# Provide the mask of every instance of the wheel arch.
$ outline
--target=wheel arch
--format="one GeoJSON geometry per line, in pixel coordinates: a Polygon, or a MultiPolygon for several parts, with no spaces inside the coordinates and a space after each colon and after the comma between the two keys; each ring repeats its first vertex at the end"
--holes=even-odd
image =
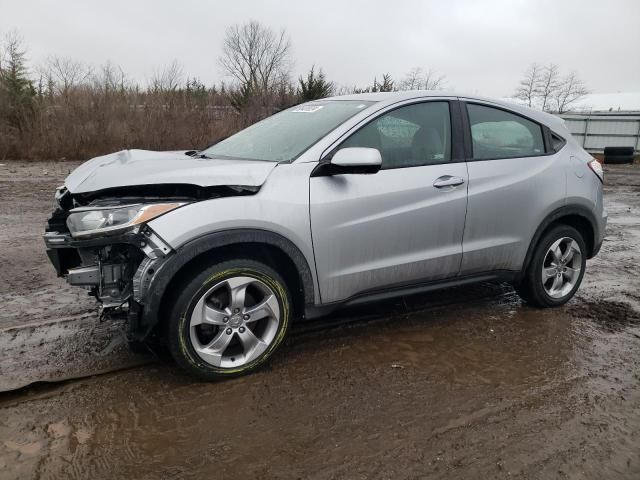
{"type": "Polygon", "coordinates": [[[296,313],[303,315],[305,305],[313,304],[315,299],[315,290],[310,266],[301,251],[293,242],[281,235],[270,231],[257,229],[235,229],[205,235],[184,244],[158,268],[149,284],[140,321],[141,334],[146,337],[159,325],[168,310],[167,303],[171,298],[172,286],[177,284],[186,275],[205,262],[209,263],[233,256],[253,259],[265,263],[282,275],[290,288],[296,313]]]}
{"type": "Polygon", "coordinates": [[[529,245],[522,269],[522,273],[527,270],[536,246],[544,234],[556,225],[562,224],[571,226],[577,229],[582,235],[587,247],[587,258],[592,258],[597,252],[598,239],[599,237],[598,225],[594,216],[588,209],[579,205],[562,206],[555,210],[545,217],[536,230],[529,245]]]}

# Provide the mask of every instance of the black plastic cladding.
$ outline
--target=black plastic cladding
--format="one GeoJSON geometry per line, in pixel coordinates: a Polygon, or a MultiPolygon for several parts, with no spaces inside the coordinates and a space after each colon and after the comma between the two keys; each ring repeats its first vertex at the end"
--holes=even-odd
{"type": "Polygon", "coordinates": [[[270,231],[255,229],[238,229],[204,235],[185,244],[157,268],[149,286],[141,323],[148,333],[158,323],[161,303],[169,284],[178,272],[190,261],[200,255],[211,251],[217,248],[240,243],[260,243],[269,245],[279,249],[290,258],[296,267],[302,284],[305,304],[314,304],[314,286],[310,268],[304,256],[294,244],[283,236],[270,231]]]}

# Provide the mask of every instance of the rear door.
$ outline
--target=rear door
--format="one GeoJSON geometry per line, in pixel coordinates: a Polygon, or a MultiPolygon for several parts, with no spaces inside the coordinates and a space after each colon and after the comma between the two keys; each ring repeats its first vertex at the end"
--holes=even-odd
{"type": "Polygon", "coordinates": [[[549,136],[543,126],[532,120],[494,105],[468,101],[465,105],[468,123],[466,131],[470,141],[472,159],[468,162],[469,179],[467,216],[463,244],[463,257],[460,274],[464,275],[499,270],[520,270],[531,239],[546,214],[564,203],[566,194],[565,173],[560,156],[546,146],[549,136]]]}
{"type": "Polygon", "coordinates": [[[457,108],[457,102],[431,101],[397,107],[378,116],[351,135],[334,150],[345,147],[376,147],[382,155],[382,168],[377,174],[352,174],[310,178],[310,213],[315,259],[322,301],[326,303],[342,300],[357,294],[390,287],[455,276],[459,271],[462,254],[462,240],[466,208],[467,170],[458,136],[461,132],[452,128],[453,108],[457,108]]]}

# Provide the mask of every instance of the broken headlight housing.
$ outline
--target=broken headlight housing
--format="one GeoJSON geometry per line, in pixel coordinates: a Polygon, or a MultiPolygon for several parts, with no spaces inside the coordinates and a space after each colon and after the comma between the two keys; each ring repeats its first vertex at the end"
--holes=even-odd
{"type": "Polygon", "coordinates": [[[134,229],[138,226],[186,204],[186,202],[138,204],[102,207],[82,207],[71,210],[66,222],[73,238],[86,237],[107,234],[117,234],[134,229]]]}

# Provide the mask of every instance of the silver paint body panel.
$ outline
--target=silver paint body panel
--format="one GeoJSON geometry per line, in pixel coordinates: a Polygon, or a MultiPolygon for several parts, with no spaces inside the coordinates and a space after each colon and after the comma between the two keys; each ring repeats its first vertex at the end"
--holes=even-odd
{"type": "Polygon", "coordinates": [[[566,194],[566,174],[563,165],[563,152],[555,155],[521,158],[475,161],[467,163],[469,171],[468,207],[463,246],[464,254],[460,274],[465,275],[494,270],[519,270],[525,258],[530,241],[538,227],[547,215],[565,204],[566,194]]]}
{"type": "Polygon", "coordinates": [[[467,168],[464,162],[447,164],[382,170],[372,175],[341,175],[311,178],[310,197],[310,214],[318,279],[323,302],[330,303],[364,292],[396,284],[443,279],[456,275],[460,267],[467,198],[466,185],[439,189],[433,186],[435,180],[444,175],[458,176],[467,179],[467,168]]]}
{"type": "Polygon", "coordinates": [[[157,152],[141,150],[125,150],[95,158],[77,167],[65,180],[65,186],[73,193],[87,193],[117,187],[140,185],[169,184],[188,184],[206,187],[224,185],[260,186],[277,164],[273,162],[195,158],[185,155],[185,151],[165,152],[157,152]]]}

